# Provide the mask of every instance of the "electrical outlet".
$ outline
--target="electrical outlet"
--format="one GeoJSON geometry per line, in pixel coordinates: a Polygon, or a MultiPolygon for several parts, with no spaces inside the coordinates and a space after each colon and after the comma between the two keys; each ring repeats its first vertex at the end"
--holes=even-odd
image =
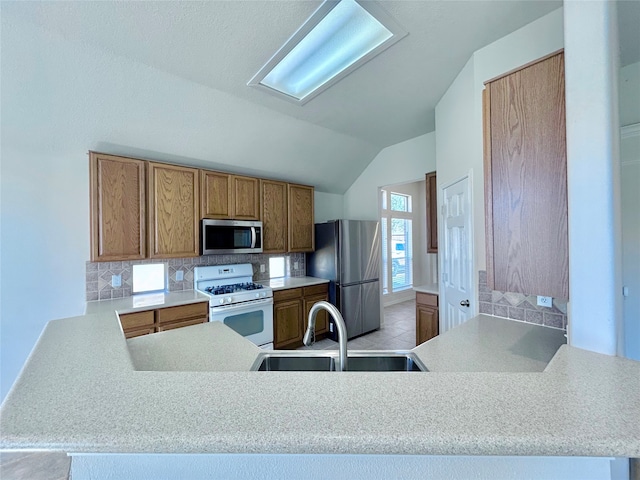
{"type": "Polygon", "coordinates": [[[121,275],[112,275],[112,279],[111,281],[112,287],[121,287],[121,275]]]}
{"type": "Polygon", "coordinates": [[[176,281],[183,281],[184,279],[184,271],[182,270],[177,270],[176,273],[175,278],[176,276],[176,281]]]}
{"type": "Polygon", "coordinates": [[[540,306],[552,308],[552,297],[546,296],[537,296],[537,305],[540,306]]]}
{"type": "Polygon", "coordinates": [[[261,273],[265,273],[266,269],[265,265],[263,264],[261,264],[260,267],[260,271],[261,273]]]}
{"type": "Polygon", "coordinates": [[[294,262],[294,269],[296,269],[296,271],[299,267],[299,266],[298,262],[294,262]]]}

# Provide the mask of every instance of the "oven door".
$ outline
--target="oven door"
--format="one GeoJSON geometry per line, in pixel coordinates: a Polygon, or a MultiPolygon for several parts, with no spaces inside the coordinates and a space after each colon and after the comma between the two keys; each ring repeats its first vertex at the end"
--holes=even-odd
{"type": "Polygon", "coordinates": [[[255,344],[264,348],[268,348],[269,344],[273,345],[273,298],[269,298],[236,304],[219,306],[212,306],[210,310],[210,321],[217,321],[222,322],[229,327],[255,344]]]}

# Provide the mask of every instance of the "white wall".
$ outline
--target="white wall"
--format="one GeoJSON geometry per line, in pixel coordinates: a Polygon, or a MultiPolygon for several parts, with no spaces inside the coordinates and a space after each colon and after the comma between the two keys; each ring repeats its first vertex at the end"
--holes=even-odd
{"type": "Polygon", "coordinates": [[[322,223],[331,220],[343,218],[343,207],[344,195],[334,194],[316,191],[314,193],[314,209],[315,223],[322,223]]]}
{"type": "Polygon", "coordinates": [[[640,361],[640,191],[638,187],[640,183],[640,62],[621,68],[619,78],[619,98],[620,123],[623,127],[621,138],[621,204],[622,226],[622,274],[623,284],[629,288],[629,295],[623,299],[623,308],[625,343],[625,356],[640,361]]]}
{"type": "MultiPolygon", "coordinates": [[[[301,130],[312,128],[317,134],[309,150],[329,148],[328,157],[341,140],[334,141],[335,133],[282,115],[274,115],[262,107],[240,102],[236,98],[126,59],[85,46],[71,43],[57,35],[47,32],[3,12],[1,33],[2,49],[2,121],[0,187],[1,191],[0,320],[0,399],[5,397],[46,322],[83,313],[85,296],[85,263],[89,258],[89,221],[88,150],[143,156],[159,160],[189,163],[194,159],[222,159],[233,168],[257,168],[256,159],[245,155],[243,148],[221,152],[217,139],[222,135],[240,147],[256,136],[277,138],[273,131],[288,131],[293,138],[301,130]],[[222,121],[219,112],[226,113],[222,121]]],[[[301,163],[290,160],[299,157],[291,143],[264,153],[270,170],[276,171],[287,168],[293,177],[310,174],[301,163]]],[[[342,197],[324,194],[317,214],[330,217],[342,216],[342,197]]]]}
{"type": "Polygon", "coordinates": [[[377,194],[378,188],[383,186],[423,180],[426,173],[436,170],[435,153],[435,131],[383,149],[349,188],[344,196],[344,214],[346,219],[369,220],[378,220],[378,201],[377,194]]]}
{"type": "MultiPolygon", "coordinates": [[[[623,309],[625,344],[625,356],[640,361],[640,187],[640,123],[622,129],[621,148],[621,204],[622,226],[622,284],[628,288],[628,296],[623,299],[623,309]]],[[[640,81],[637,86],[640,91],[640,81]]]]}
{"type": "Polygon", "coordinates": [[[619,134],[618,89],[619,55],[616,3],[603,0],[584,1],[568,0],[564,4],[566,117],[570,301],[568,305],[568,340],[570,345],[604,354],[614,355],[623,353],[621,251],[619,134]]]}
{"type": "Polygon", "coordinates": [[[491,44],[475,52],[449,88],[436,107],[436,151],[438,187],[449,184],[471,172],[473,180],[472,189],[473,212],[474,276],[477,283],[477,271],[486,269],[484,205],[483,147],[482,128],[482,92],[486,81],[563,47],[563,20],[562,9],[558,9],[491,44]]]}

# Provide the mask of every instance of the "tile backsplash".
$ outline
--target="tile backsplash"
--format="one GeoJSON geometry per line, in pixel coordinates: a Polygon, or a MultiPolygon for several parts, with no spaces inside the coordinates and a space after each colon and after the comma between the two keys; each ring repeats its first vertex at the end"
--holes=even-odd
{"type": "Polygon", "coordinates": [[[258,281],[269,279],[269,257],[285,257],[286,275],[296,277],[305,276],[306,272],[305,262],[306,258],[304,253],[293,253],[291,254],[252,254],[212,255],[188,258],[170,259],[155,259],[109,262],[86,262],[86,301],[93,301],[126,297],[132,295],[132,266],[138,264],[165,263],[168,267],[169,282],[168,291],[192,290],[194,286],[193,268],[197,266],[251,263],[254,271],[253,280],[258,281]],[[111,287],[112,275],[121,275],[121,287],[111,287]],[[183,271],[183,281],[176,281],[176,274],[179,270],[183,271]],[[260,265],[265,265],[265,273],[260,273],[260,265]]]}
{"type": "Polygon", "coordinates": [[[488,285],[486,271],[479,271],[479,313],[488,314],[567,330],[567,300],[553,298],[552,307],[537,306],[537,296],[491,290],[488,285]]]}

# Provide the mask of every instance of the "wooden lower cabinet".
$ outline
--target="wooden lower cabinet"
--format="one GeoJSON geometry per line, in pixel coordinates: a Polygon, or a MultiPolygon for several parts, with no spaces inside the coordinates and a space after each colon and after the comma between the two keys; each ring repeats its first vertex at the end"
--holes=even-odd
{"type": "Polygon", "coordinates": [[[207,322],[209,313],[209,302],[200,302],[198,303],[178,306],[119,315],[122,328],[126,338],[131,338],[139,336],[183,327],[207,322]]]}
{"type": "MultiPolygon", "coordinates": [[[[323,284],[306,287],[274,291],[274,349],[294,349],[303,345],[302,340],[308,324],[308,317],[310,309],[317,301],[328,301],[328,284],[323,284]]],[[[326,311],[321,311],[316,318],[316,339],[328,333],[328,315],[326,311]]]]}
{"type": "Polygon", "coordinates": [[[417,292],[416,297],[416,346],[438,335],[439,331],[438,296],[438,295],[417,292]]]}
{"type": "MultiPolygon", "coordinates": [[[[304,309],[305,313],[304,322],[305,331],[308,326],[309,313],[313,305],[319,301],[328,301],[328,288],[327,284],[317,285],[318,286],[305,287],[304,292],[304,309]]],[[[316,319],[315,332],[316,338],[327,333],[329,330],[329,318],[327,310],[322,310],[318,312],[316,319]]]]}
{"type": "Polygon", "coordinates": [[[287,300],[274,303],[274,349],[295,348],[301,345],[304,333],[302,319],[302,303],[301,299],[296,299],[292,300],[287,300]]]}

